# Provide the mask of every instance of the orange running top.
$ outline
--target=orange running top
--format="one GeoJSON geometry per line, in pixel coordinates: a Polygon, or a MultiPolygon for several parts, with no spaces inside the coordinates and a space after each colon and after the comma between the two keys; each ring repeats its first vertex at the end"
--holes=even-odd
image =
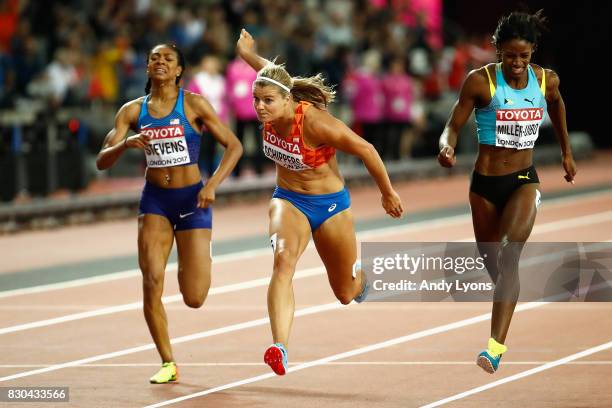
{"type": "Polygon", "coordinates": [[[305,101],[300,101],[297,105],[290,133],[290,135],[286,137],[279,135],[269,122],[264,122],[263,137],[263,149],[265,155],[276,163],[290,170],[300,171],[317,168],[326,163],[335,155],[335,148],[325,145],[314,148],[308,146],[304,143],[303,132],[303,122],[306,110],[313,104],[305,101]]]}

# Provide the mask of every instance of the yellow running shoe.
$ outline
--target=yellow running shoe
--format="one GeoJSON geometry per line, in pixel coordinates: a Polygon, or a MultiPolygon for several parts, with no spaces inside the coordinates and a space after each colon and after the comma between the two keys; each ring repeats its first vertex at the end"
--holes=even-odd
{"type": "Polygon", "coordinates": [[[161,368],[154,376],[150,378],[150,383],[155,384],[165,384],[165,383],[178,381],[178,368],[174,362],[164,362],[161,368]]]}

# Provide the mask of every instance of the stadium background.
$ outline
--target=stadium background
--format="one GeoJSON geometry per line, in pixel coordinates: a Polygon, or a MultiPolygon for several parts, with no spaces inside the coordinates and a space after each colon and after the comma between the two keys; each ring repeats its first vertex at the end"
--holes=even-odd
{"type": "MultiPolygon", "coordinates": [[[[513,1],[369,0],[303,1],[299,2],[263,0],[201,1],[37,1],[1,0],[0,5],[0,206],[1,231],[9,232],[33,226],[61,226],[66,215],[79,211],[81,220],[94,220],[100,208],[133,208],[142,182],[145,161],[139,151],[129,151],[112,170],[102,173],[95,169],[94,158],[113,122],[113,115],[124,102],[142,96],[146,78],[145,69],[146,51],[159,42],[175,42],[186,54],[188,67],[182,86],[197,90],[195,78],[204,65],[212,85],[203,93],[214,92],[208,97],[233,131],[239,126],[236,114],[225,99],[232,91],[226,74],[235,56],[234,48],[240,27],[246,27],[256,37],[262,54],[268,57],[278,56],[293,75],[310,75],[321,71],[330,83],[337,85],[338,101],[330,109],[360,134],[369,133],[395,178],[410,178],[415,168],[429,167],[426,173],[440,174],[432,159],[437,152],[437,140],[466,73],[496,58],[489,39],[500,16],[517,8],[533,12],[543,7],[551,29],[545,33],[533,61],[558,71],[568,113],[568,125],[580,153],[611,146],[605,130],[606,104],[598,102],[597,94],[604,94],[608,81],[597,82],[598,57],[609,38],[609,27],[602,16],[608,15],[609,3],[586,2],[566,8],[553,1],[534,1],[523,4],[513,1]],[[390,120],[382,109],[376,115],[360,100],[362,81],[378,77],[379,88],[363,91],[382,107],[384,96],[380,87],[396,59],[404,62],[411,103],[408,129],[403,133],[401,145],[389,143],[390,120]],[[50,214],[46,223],[34,221],[50,214]]],[[[228,182],[224,192],[269,191],[273,169],[257,152],[258,131],[250,119],[245,121],[243,170],[228,182]]],[[[471,158],[476,149],[472,126],[467,126],[460,141],[459,153],[471,158]]],[[[364,175],[355,159],[340,156],[350,183],[352,173],[364,175]]],[[[217,159],[205,153],[199,162],[204,174],[213,170],[217,159]]],[[[550,128],[544,127],[539,144],[552,146],[555,142],[550,128]]],[[[108,217],[132,214],[118,211],[108,217]]],[[[210,144],[203,143],[204,152],[210,152],[210,144]]]]}

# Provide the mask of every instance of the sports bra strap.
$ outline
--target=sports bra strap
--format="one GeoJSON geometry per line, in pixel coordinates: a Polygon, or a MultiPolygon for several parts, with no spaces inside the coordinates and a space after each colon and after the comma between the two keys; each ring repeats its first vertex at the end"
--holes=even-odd
{"type": "Polygon", "coordinates": [[[484,68],[488,78],[489,83],[489,87],[491,96],[492,98],[494,95],[496,90],[489,72],[487,66],[484,67],[484,68]]]}

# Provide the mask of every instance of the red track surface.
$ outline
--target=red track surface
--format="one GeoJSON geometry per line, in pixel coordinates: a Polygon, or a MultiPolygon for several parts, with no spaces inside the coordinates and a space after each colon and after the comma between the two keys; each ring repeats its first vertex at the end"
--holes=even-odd
{"type": "MultiPolygon", "coordinates": [[[[341,307],[335,300],[321,269],[294,281],[297,310],[329,304],[295,319],[289,352],[290,372],[284,377],[264,378],[175,404],[182,407],[210,406],[215,407],[328,407],[413,407],[425,405],[612,341],[611,303],[549,304],[516,313],[507,342],[509,349],[497,374],[490,376],[475,366],[474,359],[488,338],[489,320],[483,317],[480,321],[435,333],[421,333],[421,337],[379,347],[345,358],[331,358],[331,363],[307,367],[300,364],[358,349],[488,313],[489,303],[370,303],[341,307]]],[[[103,355],[151,343],[140,308],[0,334],[2,357],[0,364],[0,386],[70,386],[70,403],[59,406],[102,407],[144,406],[211,389],[271,372],[262,362],[263,352],[272,339],[266,321],[243,324],[266,317],[266,284],[254,284],[250,287],[210,295],[202,309],[190,310],[179,301],[166,304],[172,338],[223,328],[223,332],[173,345],[182,380],[175,385],[149,385],[147,380],[158,368],[157,352],[150,349],[61,368],[51,366],[103,355]],[[21,378],[5,380],[9,376],[21,373],[21,378]],[[49,366],[49,372],[31,372],[49,366]]],[[[467,407],[612,407],[612,347],[586,357],[455,400],[448,406],[467,407]]],[[[135,253],[135,222],[131,220],[48,232],[35,232],[0,238],[4,261],[0,273],[135,253]]],[[[0,329],[141,300],[140,277],[129,278],[37,293],[0,297],[0,329]]],[[[539,169],[545,201],[539,212],[531,241],[612,241],[612,193],[602,193],[547,202],[546,192],[572,188],[564,183],[559,167],[539,169]]],[[[409,218],[411,212],[466,203],[467,176],[398,185],[409,218]]],[[[266,202],[216,210],[214,238],[222,240],[267,233],[266,202]],[[247,226],[244,219],[255,220],[247,226]]],[[[449,241],[473,238],[470,217],[456,217],[443,225],[428,223],[364,237],[368,241],[449,241]]],[[[269,277],[272,254],[263,251],[246,259],[228,260],[213,267],[213,288],[269,277]]],[[[609,170],[610,154],[579,164],[578,187],[612,182],[609,170]]],[[[382,216],[376,190],[367,188],[351,192],[356,219],[382,216]]],[[[307,249],[298,266],[299,271],[322,266],[314,249],[307,249]]],[[[176,271],[167,271],[165,295],[177,295],[176,271]]]]}

